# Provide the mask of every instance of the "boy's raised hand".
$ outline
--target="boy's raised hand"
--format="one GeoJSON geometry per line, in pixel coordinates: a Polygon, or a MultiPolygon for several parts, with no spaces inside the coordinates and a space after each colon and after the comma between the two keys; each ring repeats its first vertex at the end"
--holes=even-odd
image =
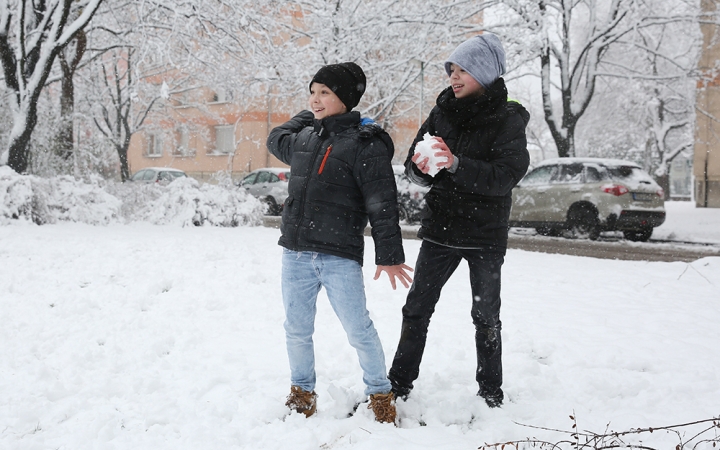
{"type": "Polygon", "coordinates": [[[413,283],[408,271],[412,273],[413,269],[405,264],[397,264],[399,265],[386,266],[378,265],[375,273],[374,280],[377,280],[380,276],[382,271],[388,274],[392,288],[396,290],[396,283],[395,278],[397,277],[403,285],[407,288],[409,287],[409,283],[413,283]]]}

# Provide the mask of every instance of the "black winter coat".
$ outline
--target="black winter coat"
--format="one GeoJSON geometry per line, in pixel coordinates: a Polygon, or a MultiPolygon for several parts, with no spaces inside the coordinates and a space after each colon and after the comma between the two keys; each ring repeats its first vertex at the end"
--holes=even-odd
{"type": "Polygon", "coordinates": [[[270,152],[284,163],[290,165],[289,195],[285,203],[282,217],[280,245],[293,251],[313,251],[347,258],[363,263],[364,245],[364,230],[370,220],[375,247],[377,265],[396,265],[404,262],[401,232],[398,222],[397,191],[391,162],[395,149],[388,134],[377,125],[360,125],[361,118],[357,111],[316,120],[311,111],[303,111],[284,124],[273,129],[268,137],[267,146],[270,152]]]}
{"type": "Polygon", "coordinates": [[[507,92],[504,81],[501,77],[481,97],[456,99],[450,86],[439,95],[436,104],[418,133],[409,152],[406,162],[406,172],[416,183],[432,187],[425,197],[426,203],[425,210],[421,213],[422,225],[418,233],[419,237],[447,246],[466,248],[479,248],[504,254],[507,246],[508,222],[511,206],[511,190],[519,182],[526,172],[529,164],[525,128],[529,120],[529,113],[519,103],[507,100],[507,92]],[[417,142],[421,140],[426,132],[443,138],[453,154],[460,160],[455,174],[443,169],[434,177],[421,173],[411,160],[417,142]]]}

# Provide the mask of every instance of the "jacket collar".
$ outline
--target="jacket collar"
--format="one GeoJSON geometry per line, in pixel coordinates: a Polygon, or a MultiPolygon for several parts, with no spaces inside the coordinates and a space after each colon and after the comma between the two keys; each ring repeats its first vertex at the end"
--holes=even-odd
{"type": "Polygon", "coordinates": [[[355,111],[352,111],[348,113],[327,117],[319,120],[314,118],[313,122],[314,130],[320,137],[324,137],[330,135],[338,134],[350,128],[356,128],[360,125],[361,117],[359,112],[355,111]]]}
{"type": "Polygon", "coordinates": [[[507,90],[503,78],[499,78],[482,96],[457,99],[450,86],[439,94],[436,104],[447,117],[450,122],[462,129],[470,130],[502,121],[507,115],[506,107],[507,101],[507,90]]]}

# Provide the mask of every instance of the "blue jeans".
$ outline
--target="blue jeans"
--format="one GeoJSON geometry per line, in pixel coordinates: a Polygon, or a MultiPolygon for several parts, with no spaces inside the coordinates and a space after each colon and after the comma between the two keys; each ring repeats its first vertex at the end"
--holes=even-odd
{"type": "Polygon", "coordinates": [[[297,252],[284,249],[282,263],[282,291],[286,317],[284,325],[291,372],[291,383],[309,392],[314,390],[316,382],[313,336],[316,311],[316,300],[321,287],[325,287],[331,306],[339,319],[347,335],[349,343],[356,349],[363,374],[366,395],[390,392],[391,386],[386,374],[385,357],[379,337],[366,307],[362,269],[358,262],[345,258],[314,252],[297,252]]]}

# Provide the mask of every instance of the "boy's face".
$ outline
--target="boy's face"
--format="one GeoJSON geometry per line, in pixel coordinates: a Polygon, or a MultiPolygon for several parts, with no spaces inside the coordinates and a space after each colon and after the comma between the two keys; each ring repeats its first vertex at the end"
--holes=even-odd
{"type": "Polygon", "coordinates": [[[345,113],[348,110],[339,98],[330,88],[323,84],[315,82],[311,85],[310,89],[309,106],[314,115],[315,119],[322,119],[331,116],[345,113]]]}
{"type": "Polygon", "coordinates": [[[456,98],[462,98],[482,95],[485,91],[484,87],[479,83],[467,72],[459,66],[455,64],[451,64],[451,73],[449,79],[449,81],[456,98]]]}

